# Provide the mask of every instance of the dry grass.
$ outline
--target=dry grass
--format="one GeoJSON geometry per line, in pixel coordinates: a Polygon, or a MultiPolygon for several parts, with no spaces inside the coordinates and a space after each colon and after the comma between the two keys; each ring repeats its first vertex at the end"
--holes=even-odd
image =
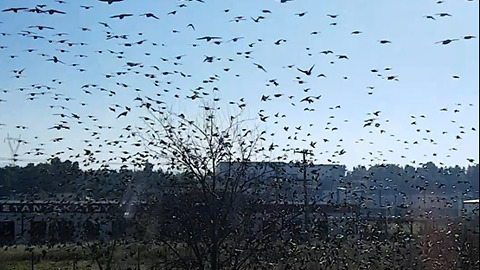
{"type": "MultiPolygon", "coordinates": [[[[82,247],[74,245],[67,245],[50,247],[44,246],[38,246],[30,248],[21,245],[6,248],[0,251],[0,270],[10,270],[14,269],[23,270],[25,269],[32,270],[32,259],[35,270],[74,269],[80,270],[84,269],[95,270],[99,270],[97,262],[93,259],[92,250],[87,247],[82,247]]],[[[112,269],[124,270],[129,268],[136,269],[139,261],[137,251],[140,250],[142,254],[140,261],[141,269],[150,269],[153,265],[155,251],[151,248],[147,249],[143,246],[139,245],[122,245],[116,246],[112,262],[112,269]]]]}

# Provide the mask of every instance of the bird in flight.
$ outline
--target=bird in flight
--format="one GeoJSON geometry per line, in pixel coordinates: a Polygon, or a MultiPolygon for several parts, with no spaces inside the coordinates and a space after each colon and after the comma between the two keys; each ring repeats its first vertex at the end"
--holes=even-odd
{"type": "Polygon", "coordinates": [[[148,18],[160,19],[152,13],[146,13],[144,14],[139,15],[142,16],[146,16],[148,18]]]}
{"type": "Polygon", "coordinates": [[[448,17],[446,16],[450,17],[453,16],[451,14],[447,13],[437,13],[436,15],[440,16],[441,17],[448,17]]]}
{"type": "Polygon", "coordinates": [[[458,41],[460,39],[447,39],[445,40],[440,41],[434,43],[437,44],[441,43],[443,45],[447,45],[454,41],[458,41]]]}
{"type": "Polygon", "coordinates": [[[52,59],[48,59],[45,61],[53,61],[55,63],[60,63],[64,64],[65,63],[61,61],[55,56],[54,55],[52,59]]]}
{"type": "Polygon", "coordinates": [[[221,37],[203,36],[205,37],[196,38],[198,39],[196,40],[207,40],[205,41],[210,42],[212,40],[217,39],[221,39],[221,37]]]}
{"type": "Polygon", "coordinates": [[[55,29],[53,27],[38,25],[34,26],[30,26],[27,28],[36,28],[41,31],[42,30],[47,29],[51,30],[55,29]]]}
{"type": "Polygon", "coordinates": [[[100,24],[107,28],[111,28],[108,24],[103,22],[99,22],[99,24],[100,24]]]}
{"type": "Polygon", "coordinates": [[[267,72],[262,65],[256,63],[252,63],[256,66],[258,66],[256,67],[264,71],[265,72],[267,72]]]}
{"type": "Polygon", "coordinates": [[[123,116],[126,116],[128,112],[128,111],[128,110],[121,113],[116,117],[117,119],[123,116]]]}
{"type": "Polygon", "coordinates": [[[119,15],[114,15],[109,18],[117,18],[122,19],[126,17],[133,16],[133,14],[117,14],[119,15]]]}
{"type": "Polygon", "coordinates": [[[29,8],[8,8],[1,11],[3,12],[7,12],[11,11],[15,13],[16,13],[21,10],[26,10],[29,8]]]}
{"type": "Polygon", "coordinates": [[[51,10],[43,11],[44,13],[48,13],[50,15],[57,14],[55,13],[60,14],[66,14],[65,12],[53,9],[49,9],[51,10]]]}
{"type": "Polygon", "coordinates": [[[300,68],[296,68],[299,69],[297,70],[307,75],[308,76],[310,76],[312,73],[313,67],[314,69],[315,64],[308,70],[301,70],[300,68]]]}
{"type": "Polygon", "coordinates": [[[115,2],[121,2],[124,0],[98,0],[101,2],[108,2],[106,3],[111,4],[115,2]]]}

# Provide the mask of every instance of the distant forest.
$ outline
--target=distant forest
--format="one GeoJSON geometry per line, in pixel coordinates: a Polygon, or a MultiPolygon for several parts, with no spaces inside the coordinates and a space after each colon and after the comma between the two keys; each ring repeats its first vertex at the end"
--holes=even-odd
{"type": "MultiPolygon", "coordinates": [[[[49,199],[53,198],[69,200],[81,200],[87,197],[94,199],[107,199],[130,200],[134,196],[139,199],[155,199],[155,194],[167,187],[178,186],[189,182],[187,176],[180,174],[175,175],[158,170],[153,170],[153,165],[148,163],[140,170],[121,169],[117,170],[110,169],[82,170],[77,162],[63,161],[55,157],[49,163],[29,164],[23,167],[15,166],[7,166],[0,169],[0,198],[7,199],[49,199]],[[66,194],[67,198],[59,198],[58,194],[66,194]]],[[[320,177],[318,185],[322,189],[329,189],[333,186],[348,186],[352,188],[372,191],[381,188],[386,194],[417,194],[421,192],[432,192],[438,195],[463,194],[465,198],[472,197],[478,198],[479,184],[479,165],[475,164],[466,168],[458,166],[452,167],[437,167],[434,163],[430,162],[419,167],[384,164],[376,165],[368,168],[359,166],[347,171],[345,176],[340,179],[334,179],[332,183],[326,183],[320,177]]]]}

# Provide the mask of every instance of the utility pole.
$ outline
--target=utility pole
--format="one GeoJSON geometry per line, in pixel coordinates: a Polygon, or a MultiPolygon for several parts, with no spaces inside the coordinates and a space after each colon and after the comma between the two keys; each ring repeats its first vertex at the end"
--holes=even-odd
{"type": "Polygon", "coordinates": [[[302,150],[294,150],[294,153],[301,153],[302,155],[302,164],[303,176],[304,206],[304,223],[305,231],[308,231],[309,227],[309,217],[308,213],[309,207],[308,203],[309,203],[308,197],[307,178],[307,162],[306,158],[307,154],[309,155],[313,155],[310,150],[304,149],[302,150]]]}
{"type": "Polygon", "coordinates": [[[16,163],[18,160],[18,153],[17,155],[20,145],[20,144],[24,142],[19,136],[18,138],[10,137],[7,133],[7,137],[4,140],[4,142],[7,142],[9,146],[11,152],[12,158],[12,165],[16,165],[16,163]]]}

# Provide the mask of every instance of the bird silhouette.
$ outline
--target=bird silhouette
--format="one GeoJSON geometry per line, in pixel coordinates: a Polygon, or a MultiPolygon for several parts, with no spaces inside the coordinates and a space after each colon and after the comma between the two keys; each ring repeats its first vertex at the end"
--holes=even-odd
{"type": "Polygon", "coordinates": [[[8,8],[1,11],[4,12],[11,12],[9,11],[16,13],[18,13],[18,11],[25,10],[29,9],[27,8],[23,8],[23,7],[21,8],[8,8]]]}
{"type": "Polygon", "coordinates": [[[257,68],[265,72],[267,72],[263,66],[259,64],[255,63],[253,63],[257,68]]]}
{"type": "Polygon", "coordinates": [[[445,40],[440,41],[434,43],[437,44],[447,45],[454,41],[458,41],[460,39],[447,39],[445,40]]]}
{"type": "Polygon", "coordinates": [[[123,19],[127,17],[133,16],[133,14],[125,13],[123,14],[119,14],[111,16],[109,17],[112,18],[116,18],[123,19]]]}
{"type": "Polygon", "coordinates": [[[303,73],[308,76],[310,76],[312,73],[312,71],[315,65],[312,65],[309,70],[302,70],[298,68],[297,67],[298,71],[299,71],[303,73]]]}
{"type": "Polygon", "coordinates": [[[148,18],[153,18],[158,20],[159,18],[152,13],[143,13],[145,14],[141,14],[140,16],[144,16],[148,18]]]}
{"type": "Polygon", "coordinates": [[[124,0],[99,0],[97,1],[103,2],[107,2],[109,5],[114,3],[117,2],[121,2],[124,0]]]}

